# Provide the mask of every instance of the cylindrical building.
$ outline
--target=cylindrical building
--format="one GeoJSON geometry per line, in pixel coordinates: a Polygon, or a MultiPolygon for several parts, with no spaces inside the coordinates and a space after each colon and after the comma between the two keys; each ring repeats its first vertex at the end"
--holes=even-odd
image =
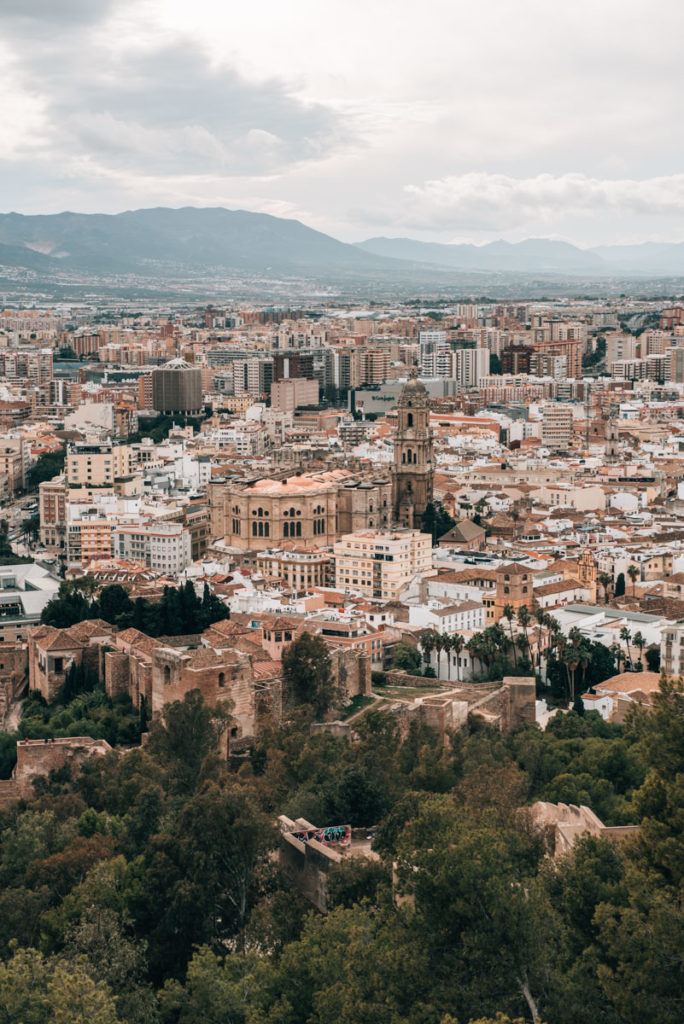
{"type": "Polygon", "coordinates": [[[170,414],[200,415],[202,408],[202,372],[200,368],[192,366],[181,358],[175,358],[159,368],[152,371],[152,406],[159,413],[170,414]]]}

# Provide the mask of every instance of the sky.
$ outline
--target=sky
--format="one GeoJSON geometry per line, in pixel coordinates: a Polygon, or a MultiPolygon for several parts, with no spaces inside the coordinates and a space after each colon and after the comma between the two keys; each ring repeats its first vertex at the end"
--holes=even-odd
{"type": "Polygon", "coordinates": [[[258,3],[174,0],[0,0],[0,124],[0,210],[31,214],[67,211],[112,213],[149,206],[225,206],[291,217],[349,242],[380,235],[448,242],[557,237],[582,246],[684,240],[684,60],[684,5],[677,0],[575,0],[570,5],[541,0],[262,0],[258,3]]]}

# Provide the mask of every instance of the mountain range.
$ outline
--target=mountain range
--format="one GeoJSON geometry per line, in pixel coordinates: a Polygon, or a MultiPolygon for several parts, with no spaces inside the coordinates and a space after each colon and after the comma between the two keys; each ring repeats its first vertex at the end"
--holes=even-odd
{"type": "Polygon", "coordinates": [[[684,243],[646,243],[622,246],[603,246],[592,248],[581,248],[566,242],[547,239],[528,239],[514,244],[501,240],[480,245],[429,243],[406,238],[376,237],[357,244],[362,250],[376,255],[446,267],[456,270],[470,270],[529,273],[541,273],[605,277],[676,276],[684,275],[684,243]]]}
{"type": "Polygon", "coordinates": [[[0,269],[23,268],[43,277],[61,274],[104,276],[134,275],[145,278],[209,277],[222,274],[269,279],[295,277],[319,280],[410,281],[420,285],[435,283],[445,286],[479,279],[478,275],[541,275],[584,278],[684,277],[684,243],[650,243],[628,246],[605,246],[588,249],[549,239],[530,239],[516,243],[494,241],[484,245],[431,243],[405,238],[373,238],[354,244],[345,243],[294,220],[240,210],[189,207],[143,209],[114,215],[66,213],[30,216],[14,213],[0,214],[0,269]]]}

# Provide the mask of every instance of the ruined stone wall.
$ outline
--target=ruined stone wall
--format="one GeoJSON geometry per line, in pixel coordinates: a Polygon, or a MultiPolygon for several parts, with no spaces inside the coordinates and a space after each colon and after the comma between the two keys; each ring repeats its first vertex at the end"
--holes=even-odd
{"type": "Polygon", "coordinates": [[[369,695],[371,691],[371,664],[370,659],[366,653],[350,648],[330,646],[329,650],[332,674],[335,682],[346,694],[347,702],[357,695],[369,695]]]}
{"type": "Polygon", "coordinates": [[[91,757],[109,753],[112,749],[105,740],[96,740],[89,737],[56,738],[52,741],[34,740],[22,740],[17,743],[17,762],[11,780],[0,782],[0,807],[17,799],[29,799],[33,796],[35,780],[44,777],[68,764],[73,774],[77,773],[84,761],[91,757]]]}
{"type": "Polygon", "coordinates": [[[236,740],[254,736],[256,729],[256,716],[253,672],[249,656],[233,650],[225,652],[225,658],[209,665],[195,664],[190,654],[167,648],[158,648],[153,652],[150,711],[158,714],[166,703],[183,700],[186,694],[198,688],[207,704],[214,706],[220,701],[229,700],[233,703],[232,715],[234,720],[231,736],[236,740]]]}
{"type": "Polygon", "coordinates": [[[104,660],[104,673],[105,689],[108,697],[113,698],[125,693],[130,694],[130,674],[129,665],[130,659],[129,655],[121,651],[110,651],[105,653],[104,660]]]}

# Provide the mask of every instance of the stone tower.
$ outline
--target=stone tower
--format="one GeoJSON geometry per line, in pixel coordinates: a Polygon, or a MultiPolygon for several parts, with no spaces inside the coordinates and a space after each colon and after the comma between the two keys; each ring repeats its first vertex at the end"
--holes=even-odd
{"type": "Polygon", "coordinates": [[[598,572],[596,563],[589,548],[585,548],[579,560],[578,566],[579,566],[578,578],[579,582],[591,592],[591,602],[595,604],[597,597],[597,582],[598,572]]]}
{"type": "Polygon", "coordinates": [[[428,504],[432,502],[434,471],[429,397],[426,388],[417,377],[417,371],[413,370],[410,378],[404,386],[398,399],[398,426],[393,445],[392,488],[393,509],[395,522],[401,526],[422,529],[422,517],[428,504]]]}

